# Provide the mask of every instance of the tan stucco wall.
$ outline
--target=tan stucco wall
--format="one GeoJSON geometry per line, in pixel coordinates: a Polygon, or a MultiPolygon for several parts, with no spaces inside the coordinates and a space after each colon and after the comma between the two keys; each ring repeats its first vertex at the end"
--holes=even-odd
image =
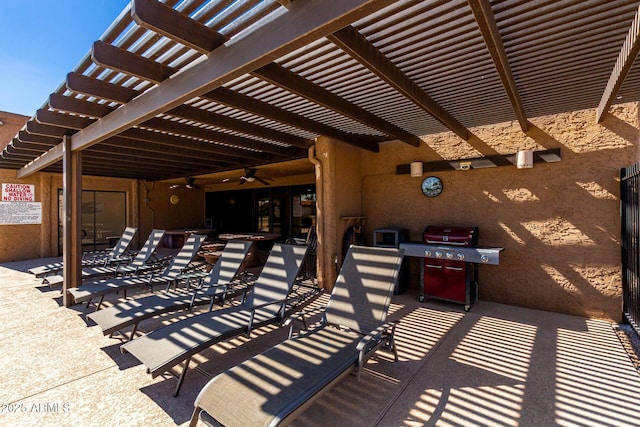
{"type": "Polygon", "coordinates": [[[153,182],[141,182],[139,183],[140,205],[140,228],[139,233],[146,237],[153,228],[169,230],[174,229],[195,228],[200,229],[205,227],[205,197],[203,189],[188,189],[184,187],[170,189],[168,184],[153,182]],[[175,205],[170,202],[171,195],[177,195],[181,201],[175,205]]]}
{"type": "MultiPolygon", "coordinates": [[[[126,192],[127,216],[127,226],[139,227],[132,245],[139,248],[144,242],[152,228],[170,229],[197,228],[204,228],[204,190],[169,189],[167,184],[142,182],[135,180],[84,176],[82,186],[84,190],[107,191],[117,191],[126,192]],[[169,200],[174,193],[180,197],[180,203],[173,205],[169,200]],[[144,198],[149,198],[148,204],[144,198]]],[[[0,182],[5,183],[35,184],[35,201],[42,203],[42,225],[0,225],[0,262],[4,262],[44,257],[57,256],[58,222],[58,189],[62,189],[62,178],[61,174],[37,173],[25,179],[17,179],[15,170],[0,169],[0,182]]]]}
{"type": "Polygon", "coordinates": [[[443,179],[444,191],[440,196],[430,199],[422,195],[420,188],[421,179],[394,173],[398,164],[433,160],[427,148],[416,148],[397,142],[382,144],[380,154],[362,152],[362,213],[367,217],[367,239],[371,242],[370,234],[375,228],[395,226],[409,229],[411,240],[420,240],[426,225],[479,226],[480,245],[504,247],[499,266],[480,266],[480,299],[545,310],[609,319],[619,322],[621,314],[620,235],[619,212],[619,169],[636,162],[638,150],[638,109],[635,103],[615,107],[602,124],[595,124],[595,114],[593,110],[531,119],[533,127],[525,136],[515,122],[471,129],[476,136],[470,145],[450,133],[429,136],[424,139],[447,159],[479,156],[477,149],[484,152],[513,153],[522,148],[541,150],[560,147],[562,151],[562,162],[536,165],[533,169],[521,170],[511,167],[430,173],[443,179]]]}

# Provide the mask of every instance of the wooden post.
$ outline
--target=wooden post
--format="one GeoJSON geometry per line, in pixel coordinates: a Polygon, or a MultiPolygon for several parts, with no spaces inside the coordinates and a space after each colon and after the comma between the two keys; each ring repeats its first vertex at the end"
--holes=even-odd
{"type": "Polygon", "coordinates": [[[81,281],[82,255],[81,250],[81,224],[82,168],[80,151],[72,152],[71,147],[71,136],[65,136],[63,140],[63,212],[64,216],[63,229],[63,301],[64,307],[69,307],[73,302],[71,296],[66,293],[69,288],[78,286],[81,281]]]}

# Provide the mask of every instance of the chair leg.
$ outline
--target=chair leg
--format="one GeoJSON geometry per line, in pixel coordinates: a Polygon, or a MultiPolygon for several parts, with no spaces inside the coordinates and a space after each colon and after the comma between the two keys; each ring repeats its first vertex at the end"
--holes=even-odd
{"type": "Polygon", "coordinates": [[[394,359],[395,362],[399,361],[398,360],[397,348],[395,342],[394,334],[390,334],[388,338],[388,344],[389,350],[393,353],[394,359]]]}
{"type": "Polygon", "coordinates": [[[196,427],[198,423],[199,414],[203,411],[201,410],[203,409],[196,407],[192,415],[189,425],[189,427],[196,427]]]}
{"type": "Polygon", "coordinates": [[[185,377],[187,372],[191,357],[190,357],[186,359],[185,364],[178,380],[178,383],[175,390],[174,397],[178,396],[185,377]]]}
{"type": "Polygon", "coordinates": [[[134,337],[137,330],[138,323],[135,323],[132,328],[131,332],[129,336],[128,341],[131,341],[134,337]]]}

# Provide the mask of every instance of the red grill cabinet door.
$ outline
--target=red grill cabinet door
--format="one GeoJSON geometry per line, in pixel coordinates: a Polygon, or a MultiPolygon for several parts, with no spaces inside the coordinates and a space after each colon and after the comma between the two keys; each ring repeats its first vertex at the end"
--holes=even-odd
{"type": "Polygon", "coordinates": [[[436,259],[425,259],[424,272],[424,288],[423,292],[426,297],[446,300],[466,304],[467,298],[467,265],[463,262],[438,260],[436,259]]]}

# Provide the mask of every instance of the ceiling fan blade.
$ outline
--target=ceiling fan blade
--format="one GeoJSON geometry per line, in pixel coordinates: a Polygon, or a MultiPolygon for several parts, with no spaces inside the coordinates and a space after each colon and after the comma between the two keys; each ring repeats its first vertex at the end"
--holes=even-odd
{"type": "Polygon", "coordinates": [[[253,177],[260,182],[265,185],[270,185],[270,183],[266,181],[266,180],[260,177],[256,176],[253,177]]]}

